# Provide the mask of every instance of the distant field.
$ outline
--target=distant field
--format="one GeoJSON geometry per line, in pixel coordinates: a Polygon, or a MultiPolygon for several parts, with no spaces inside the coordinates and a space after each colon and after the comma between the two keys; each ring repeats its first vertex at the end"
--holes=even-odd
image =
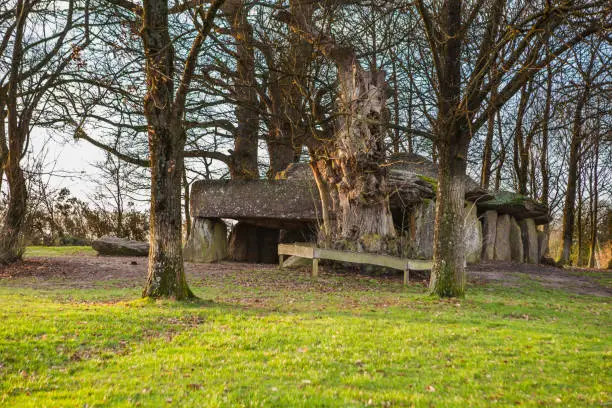
{"type": "Polygon", "coordinates": [[[67,256],[90,255],[96,255],[97,253],[94,249],[89,246],[27,246],[25,253],[25,258],[34,257],[46,257],[67,256]]]}

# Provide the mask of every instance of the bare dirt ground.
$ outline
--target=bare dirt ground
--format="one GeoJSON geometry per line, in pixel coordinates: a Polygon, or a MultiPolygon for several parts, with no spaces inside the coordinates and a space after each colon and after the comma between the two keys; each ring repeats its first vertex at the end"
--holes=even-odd
{"type": "MultiPolygon", "coordinates": [[[[9,285],[13,282],[35,288],[49,288],[58,287],[80,289],[93,288],[103,284],[119,287],[141,287],[146,277],[147,259],[134,257],[68,256],[59,257],[34,257],[10,266],[0,266],[0,279],[9,285]]],[[[259,265],[240,263],[225,262],[214,264],[194,264],[186,263],[186,270],[189,278],[207,286],[218,286],[237,285],[269,289],[281,287],[296,287],[304,286],[304,289],[327,292],[359,288],[366,281],[374,279],[382,281],[401,281],[399,274],[370,275],[348,271],[340,272],[324,268],[319,279],[315,284],[311,280],[295,279],[309,273],[308,269],[278,271],[275,265],[259,265]]],[[[522,276],[528,276],[547,287],[564,289],[574,293],[604,297],[612,297],[612,287],[596,277],[590,275],[591,270],[574,268],[562,269],[549,266],[498,262],[468,266],[468,280],[478,284],[499,283],[509,286],[520,286],[523,281],[522,276]]]]}

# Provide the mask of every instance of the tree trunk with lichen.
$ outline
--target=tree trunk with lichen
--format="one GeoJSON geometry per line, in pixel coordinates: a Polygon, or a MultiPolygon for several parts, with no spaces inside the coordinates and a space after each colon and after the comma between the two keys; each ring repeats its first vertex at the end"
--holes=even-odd
{"type": "Polygon", "coordinates": [[[443,143],[439,143],[439,165],[438,182],[436,194],[436,210],[435,215],[433,265],[429,288],[431,292],[442,297],[459,297],[464,295],[465,289],[465,255],[464,232],[465,176],[466,162],[463,156],[456,146],[443,143]]]}
{"type": "Polygon", "coordinates": [[[465,291],[465,258],[464,227],[465,173],[467,165],[466,159],[470,139],[465,117],[460,106],[461,96],[461,39],[459,34],[461,27],[461,0],[445,3],[442,15],[442,26],[447,30],[448,40],[442,45],[441,54],[444,65],[439,89],[438,114],[435,130],[439,164],[434,236],[433,264],[429,288],[431,293],[443,297],[456,297],[463,296],[465,291]]]}
{"type": "Polygon", "coordinates": [[[179,300],[193,297],[185,278],[182,249],[181,225],[181,193],[185,136],[180,118],[174,116],[173,99],[174,51],[168,29],[168,5],[166,0],[150,0],[144,2],[143,23],[141,33],[146,59],[147,94],[144,99],[144,111],[148,126],[149,148],[151,168],[150,244],[147,283],[141,295],[156,298],[167,297],[179,300]]]}

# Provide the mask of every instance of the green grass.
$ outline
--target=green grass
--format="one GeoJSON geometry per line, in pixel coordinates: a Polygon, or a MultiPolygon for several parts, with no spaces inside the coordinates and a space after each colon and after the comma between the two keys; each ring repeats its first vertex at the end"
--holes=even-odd
{"type": "MultiPolygon", "coordinates": [[[[423,285],[415,284],[405,288],[395,281],[360,277],[360,285],[329,292],[295,270],[277,273],[296,275],[296,289],[283,285],[275,290],[274,273],[253,270],[247,282],[228,277],[226,285],[218,286],[190,277],[192,289],[203,300],[189,303],[140,301],[138,288],[80,289],[58,288],[34,289],[16,279],[0,280],[0,405],[15,407],[69,407],[144,406],[206,407],[263,406],[296,407],[424,406],[449,407],[476,406],[599,406],[611,403],[611,310],[609,300],[547,289],[525,276],[515,289],[494,285],[470,285],[466,300],[436,300],[425,295],[423,285]]],[[[340,283],[359,278],[332,276],[329,281],[340,283]]]]}
{"type": "Polygon", "coordinates": [[[89,246],[27,246],[24,255],[25,259],[32,257],[47,257],[68,256],[91,255],[96,255],[97,253],[94,249],[89,246]]]}

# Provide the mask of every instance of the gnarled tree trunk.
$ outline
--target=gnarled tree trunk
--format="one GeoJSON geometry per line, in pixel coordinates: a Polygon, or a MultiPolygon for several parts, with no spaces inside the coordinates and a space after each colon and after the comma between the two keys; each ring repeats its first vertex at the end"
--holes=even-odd
{"type": "Polygon", "coordinates": [[[339,117],[333,139],[320,146],[319,152],[332,154],[319,160],[317,179],[322,202],[330,204],[331,208],[327,210],[334,221],[330,237],[325,237],[325,243],[330,241],[336,247],[368,252],[398,253],[396,234],[390,209],[386,167],[382,166],[385,159],[384,139],[385,135],[383,115],[386,109],[387,89],[384,72],[366,71],[361,68],[353,49],[336,45],[334,40],[316,31],[302,19],[281,11],[276,17],[286,23],[337,65],[339,89],[337,105],[339,117]],[[326,182],[321,184],[321,173],[326,182]]]}
{"type": "Polygon", "coordinates": [[[339,102],[340,117],[335,138],[334,173],[338,181],[335,185],[337,189],[339,233],[340,241],[358,242],[358,249],[370,252],[397,253],[396,234],[389,205],[386,167],[382,166],[385,160],[383,114],[386,107],[386,85],[384,72],[367,72],[355,67],[358,63],[352,54],[337,62],[339,74],[340,90],[339,102]]]}

